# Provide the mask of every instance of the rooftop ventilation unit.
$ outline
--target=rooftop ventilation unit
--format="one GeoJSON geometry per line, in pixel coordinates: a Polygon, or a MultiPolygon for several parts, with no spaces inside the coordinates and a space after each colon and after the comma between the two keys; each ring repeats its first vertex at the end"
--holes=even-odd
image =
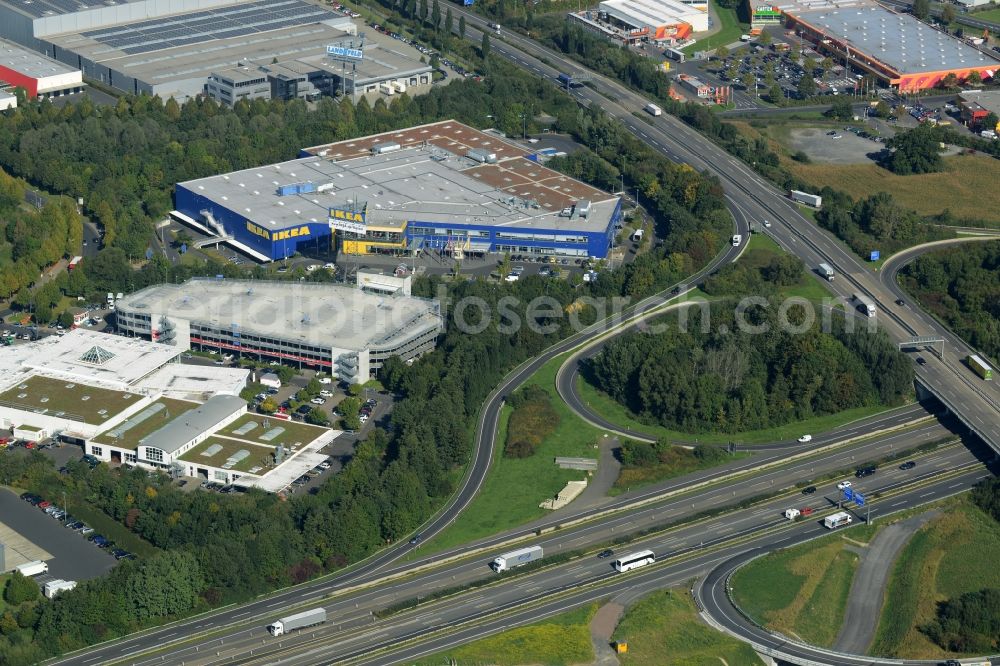
{"type": "Polygon", "coordinates": [[[371,151],[373,155],[379,155],[400,150],[402,146],[397,142],[385,142],[381,143],[372,144],[371,151]]]}

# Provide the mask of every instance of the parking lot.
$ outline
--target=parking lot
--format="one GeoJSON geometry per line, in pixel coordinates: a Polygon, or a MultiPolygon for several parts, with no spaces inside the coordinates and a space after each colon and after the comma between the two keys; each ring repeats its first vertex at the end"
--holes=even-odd
{"type": "MultiPolygon", "coordinates": [[[[0,488],[0,514],[4,527],[22,538],[21,548],[25,550],[24,558],[36,556],[41,552],[52,558],[48,560],[49,570],[46,578],[39,577],[39,583],[58,578],[77,581],[99,577],[115,566],[116,562],[109,549],[99,548],[78,531],[67,528],[65,522],[52,517],[37,507],[21,499],[9,490],[0,488]],[[31,544],[32,548],[23,544],[31,544]]],[[[16,561],[8,566],[21,563],[16,561]]]]}

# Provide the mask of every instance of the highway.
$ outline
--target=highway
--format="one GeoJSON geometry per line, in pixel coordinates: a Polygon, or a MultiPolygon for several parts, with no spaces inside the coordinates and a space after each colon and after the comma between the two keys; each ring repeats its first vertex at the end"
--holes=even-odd
{"type": "MultiPolygon", "coordinates": [[[[835,288],[843,294],[860,289],[881,304],[884,313],[891,297],[876,276],[858,264],[836,241],[805,220],[783,196],[743,164],[676,119],[666,115],[655,119],[635,116],[646,101],[616,83],[594,74],[593,87],[572,88],[571,93],[582,103],[599,103],[607,112],[620,118],[635,134],[668,157],[717,174],[726,188],[726,197],[738,231],[748,237],[750,223],[769,218],[774,224],[770,232],[781,245],[803,258],[810,267],[824,260],[839,269],[835,288]]],[[[426,562],[390,566],[412,548],[402,542],[383,551],[346,574],[331,580],[315,581],[242,606],[183,621],[64,657],[54,663],[90,665],[120,661],[138,662],[138,655],[200,633],[225,628],[213,641],[245,640],[244,631],[260,631],[262,621],[297,603],[318,599],[362,582],[387,581],[426,562]],[[249,630],[237,625],[253,621],[249,630]]],[[[453,521],[475,496],[490,465],[499,413],[505,396],[544,363],[618,323],[663,303],[670,296],[667,290],[556,345],[508,374],[484,405],[477,427],[475,451],[463,484],[450,503],[422,531],[426,541],[453,521]]],[[[942,379],[930,375],[930,368],[917,370],[930,389],[956,405],[982,435],[996,447],[1000,447],[1000,419],[995,418],[1000,404],[995,388],[978,386],[960,374],[972,372],[942,364],[942,379]]],[[[542,58],[566,71],[580,71],[582,67],[521,37],[505,34],[509,44],[499,38],[493,41],[493,51],[552,81],[558,72],[542,58]]],[[[661,523],[672,515],[685,516],[723,501],[696,492],[696,496],[674,501],[673,507],[660,506],[648,509],[652,514],[628,526],[627,532],[661,523]]],[[[589,534],[560,529],[549,547],[575,548],[606,541],[620,515],[579,527],[589,534]]],[[[941,327],[910,309],[878,317],[894,337],[901,340],[916,333],[931,334],[941,327]]],[[[378,596],[371,596],[369,607],[389,605],[393,600],[423,589],[433,581],[420,576],[388,584],[378,596]]],[[[734,482],[703,492],[730,493],[730,502],[738,501],[739,491],[760,494],[769,490],[764,476],[744,480],[747,487],[738,489],[734,482]]],[[[802,469],[785,470],[777,488],[820,474],[818,464],[815,472],[802,469]]],[[[479,41],[474,27],[483,26],[484,20],[455,6],[451,9],[468,22],[467,38],[479,41]]],[[[737,256],[737,248],[729,248],[704,271],[688,280],[693,283],[737,256]]],[[[193,663],[180,646],[156,663],[193,663]]],[[[981,467],[967,478],[950,481],[967,487],[971,480],[987,473],[981,467]]],[[[858,462],[891,444],[882,443],[864,454],[856,454],[858,462]]],[[[459,573],[449,568],[445,574],[448,585],[457,584],[459,573]]],[[[841,470],[848,461],[842,457],[826,462],[841,470]]],[[[482,573],[486,555],[468,567],[482,573]]],[[[317,659],[328,664],[333,654],[324,650],[317,659]]],[[[666,483],[680,486],[676,493],[691,481],[686,479],[666,483]]],[[[460,612],[470,616],[476,610],[464,603],[460,612]]],[[[481,543],[461,550],[469,553],[485,546],[481,543]]],[[[642,492],[618,501],[636,502],[642,492]]],[[[641,578],[634,576],[622,580],[632,585],[641,578]]],[[[912,445],[913,435],[905,435],[906,446],[912,445]]],[[[361,599],[350,596],[360,611],[361,599]]],[[[487,541],[502,543],[504,536],[487,541]]],[[[371,648],[356,648],[365,655],[371,648]]],[[[947,494],[946,486],[934,491],[947,494]]],[[[600,508],[587,512],[596,517],[600,508]]],[[[372,594],[364,590],[353,595],[372,594]]]]}
{"type": "MultiPolygon", "coordinates": [[[[395,663],[415,657],[414,650],[426,653],[469,640],[470,635],[518,624],[506,613],[522,611],[521,622],[536,621],[547,605],[565,611],[575,600],[603,598],[644,585],[650,587],[690,580],[744,550],[784,546],[827,533],[820,525],[821,517],[835,510],[837,491],[831,480],[808,498],[794,492],[759,504],[739,513],[709,518],[658,533],[629,544],[617,554],[650,548],[659,562],[640,574],[617,575],[611,567],[611,558],[602,559],[588,553],[539,571],[503,577],[504,581],[473,589],[377,620],[372,615],[395,602],[434,591],[435,586],[457,585],[483,578],[498,578],[486,566],[486,558],[447,568],[441,573],[418,577],[405,585],[371,591],[325,604],[331,621],[325,625],[277,639],[270,637],[263,626],[276,616],[261,617],[224,641],[208,640],[185,649],[128,661],[141,666],[160,663],[210,666],[225,663],[262,664],[395,663]],[[816,510],[815,519],[792,524],[780,515],[788,506],[808,506],[816,510]]],[[[952,446],[918,459],[918,468],[905,472],[893,467],[854,484],[876,498],[875,515],[886,514],[966,490],[990,472],[963,446],[952,446]]],[[[549,557],[570,546],[563,536],[540,542],[549,557]]]]}

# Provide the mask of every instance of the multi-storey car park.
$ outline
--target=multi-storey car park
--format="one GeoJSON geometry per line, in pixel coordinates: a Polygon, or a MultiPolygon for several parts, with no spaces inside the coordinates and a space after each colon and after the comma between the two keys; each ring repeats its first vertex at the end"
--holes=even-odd
{"type": "Polygon", "coordinates": [[[407,361],[433,349],[444,324],[437,301],[399,295],[372,294],[352,287],[326,284],[194,279],[179,285],[155,285],[125,297],[116,303],[116,326],[125,335],[140,336],[186,349],[222,350],[243,357],[277,360],[287,364],[322,369],[347,382],[365,382],[376,373],[386,359],[393,355],[407,361]]]}
{"type": "Polygon", "coordinates": [[[220,238],[264,262],[285,258],[299,252],[325,252],[335,240],[341,253],[411,255],[430,250],[458,254],[504,253],[585,258],[606,257],[622,214],[620,199],[541,165],[536,154],[499,136],[450,120],[302,150],[300,159],[177,184],[173,217],[220,238]]]}
{"type": "Polygon", "coordinates": [[[912,92],[932,88],[951,73],[961,82],[975,71],[984,80],[992,78],[1000,67],[1000,62],[990,54],[918,20],[911,15],[898,13],[868,0],[786,0],[764,3],[750,0],[752,23],[755,33],[784,19],[799,36],[813,44],[818,51],[852,67],[857,71],[874,77],[884,85],[905,92],[912,92]]]}

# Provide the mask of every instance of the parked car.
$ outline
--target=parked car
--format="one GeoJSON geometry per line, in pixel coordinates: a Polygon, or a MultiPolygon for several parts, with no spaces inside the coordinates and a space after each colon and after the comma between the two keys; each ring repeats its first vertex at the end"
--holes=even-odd
{"type": "Polygon", "coordinates": [[[87,526],[85,526],[79,529],[81,535],[89,535],[93,533],[94,532],[94,528],[87,526]]]}
{"type": "Polygon", "coordinates": [[[51,506],[51,502],[50,502],[46,500],[42,500],[35,505],[40,509],[44,510],[51,506]]]}
{"type": "Polygon", "coordinates": [[[116,548],[111,551],[111,553],[115,558],[116,560],[120,560],[130,554],[126,551],[120,548],[116,548]]]}
{"type": "Polygon", "coordinates": [[[321,397],[316,397],[309,401],[313,404],[317,405],[321,405],[325,404],[326,400],[325,398],[321,397]]]}

